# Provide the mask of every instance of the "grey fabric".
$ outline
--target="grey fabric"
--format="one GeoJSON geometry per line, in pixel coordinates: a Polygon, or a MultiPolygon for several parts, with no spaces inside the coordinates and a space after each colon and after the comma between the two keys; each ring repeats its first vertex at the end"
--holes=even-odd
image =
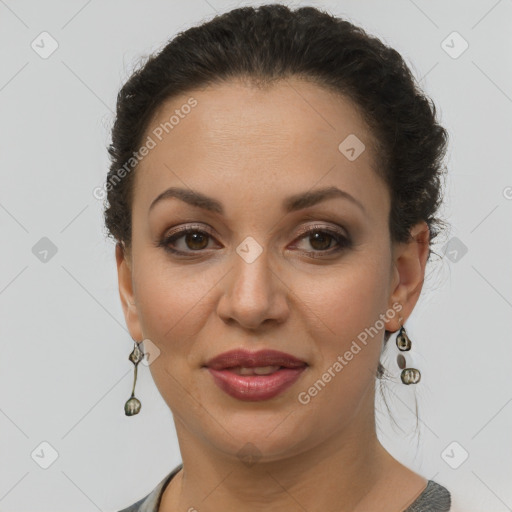
{"type": "MultiPolygon", "coordinates": [[[[449,491],[443,486],[430,479],[425,489],[411,505],[402,512],[449,512],[451,507],[451,496],[449,491]]],[[[117,512],[158,512],[159,505],[165,488],[172,478],[182,469],[183,465],[181,464],[174,469],[145,497],[128,507],[117,512]]]]}
{"type": "Polygon", "coordinates": [[[183,466],[181,463],[174,469],[163,479],[160,482],[148,495],[125,509],[118,511],[121,512],[158,512],[159,505],[165,488],[172,478],[180,471],[183,466]]]}
{"type": "Polygon", "coordinates": [[[449,491],[443,486],[432,480],[429,480],[426,488],[422,493],[404,512],[449,512],[451,507],[451,496],[449,491]]]}

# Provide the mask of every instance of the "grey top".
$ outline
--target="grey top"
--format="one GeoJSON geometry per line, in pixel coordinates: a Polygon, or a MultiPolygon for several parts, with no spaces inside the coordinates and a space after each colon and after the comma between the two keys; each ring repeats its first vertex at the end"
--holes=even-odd
{"type": "MultiPolygon", "coordinates": [[[[414,502],[406,509],[402,512],[449,512],[451,508],[451,496],[449,491],[443,486],[432,480],[428,480],[427,486],[414,502]]],[[[145,497],[128,507],[118,512],[158,512],[161,499],[164,491],[167,485],[176,474],[182,469],[183,465],[181,464],[175,468],[145,497]]]]}

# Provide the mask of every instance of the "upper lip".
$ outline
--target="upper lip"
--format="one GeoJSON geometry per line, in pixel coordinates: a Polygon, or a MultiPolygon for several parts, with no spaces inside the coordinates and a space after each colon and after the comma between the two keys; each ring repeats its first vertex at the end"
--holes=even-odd
{"type": "Polygon", "coordinates": [[[242,349],[235,349],[216,356],[208,361],[205,366],[215,370],[220,370],[235,367],[247,367],[249,368],[271,366],[280,366],[288,368],[306,367],[307,363],[289,354],[274,350],[262,350],[255,352],[242,349]]]}

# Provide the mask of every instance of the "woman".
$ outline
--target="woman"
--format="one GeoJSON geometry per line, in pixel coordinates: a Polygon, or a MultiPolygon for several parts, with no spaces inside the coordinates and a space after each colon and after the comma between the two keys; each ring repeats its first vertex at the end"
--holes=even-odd
{"type": "Polygon", "coordinates": [[[437,123],[435,107],[417,87],[400,54],[352,24],[311,7],[292,10],[280,5],[236,9],[179,34],[131,76],[119,93],[110,154],[112,162],[107,182],[106,226],[115,240],[120,296],[128,328],[135,343],[130,359],[135,365],[133,391],[125,406],[126,415],[138,414],[142,407],[135,395],[137,365],[146,352],[154,381],[173,414],[183,463],[168,474],[151,493],[123,511],[335,510],[339,511],[453,511],[447,488],[412,471],[390,455],[378,441],[375,426],[375,382],[386,375],[379,359],[392,333],[396,333],[397,369],[404,385],[418,384],[422,375],[409,356],[415,351],[404,325],[420,296],[432,242],[444,224],[438,215],[447,131],[437,123]]]}

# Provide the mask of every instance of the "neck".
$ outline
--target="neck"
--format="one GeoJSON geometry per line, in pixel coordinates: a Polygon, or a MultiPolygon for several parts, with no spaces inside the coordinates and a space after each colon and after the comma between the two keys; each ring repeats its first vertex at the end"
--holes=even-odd
{"type": "MultiPolygon", "coordinates": [[[[369,506],[374,495],[385,488],[383,484],[390,475],[391,466],[401,465],[386,452],[377,439],[373,414],[374,408],[372,400],[367,414],[359,414],[344,429],[333,432],[314,432],[311,437],[319,441],[315,444],[308,439],[303,442],[304,446],[297,446],[295,454],[290,454],[285,458],[277,454],[271,457],[260,454],[261,458],[252,464],[243,462],[236,455],[237,449],[221,451],[192,431],[175,415],[175,421],[183,463],[183,468],[165,489],[159,511],[184,510],[198,510],[202,512],[239,509],[254,512],[292,510],[335,510],[339,512],[354,511],[363,500],[369,506]]],[[[237,440],[238,449],[246,443],[237,440]]]]}

